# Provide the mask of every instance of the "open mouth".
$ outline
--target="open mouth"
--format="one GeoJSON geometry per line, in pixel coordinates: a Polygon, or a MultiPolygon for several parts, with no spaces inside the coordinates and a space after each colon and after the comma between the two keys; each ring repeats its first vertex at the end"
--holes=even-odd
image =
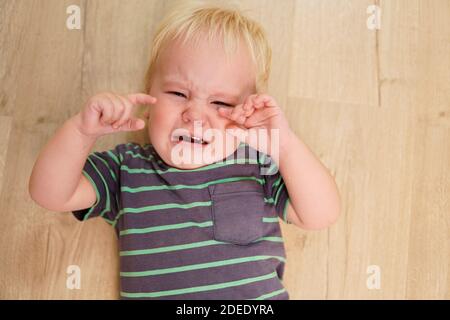
{"type": "Polygon", "coordinates": [[[189,143],[196,144],[205,145],[209,144],[209,142],[204,140],[201,138],[193,136],[181,135],[173,135],[171,139],[174,142],[179,143],[183,141],[189,143]]]}

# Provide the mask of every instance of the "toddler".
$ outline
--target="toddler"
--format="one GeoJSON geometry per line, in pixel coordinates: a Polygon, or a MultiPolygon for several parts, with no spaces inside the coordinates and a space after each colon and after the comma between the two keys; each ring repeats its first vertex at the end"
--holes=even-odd
{"type": "Polygon", "coordinates": [[[279,220],[306,229],[320,229],[328,226],[336,220],[339,210],[339,200],[334,181],[327,171],[292,131],[281,109],[274,98],[265,93],[270,71],[271,51],[261,26],[232,8],[192,3],[178,6],[164,18],[155,35],[146,80],[146,92],[123,95],[106,92],[91,97],[79,113],[67,120],[42,150],[34,166],[29,185],[30,195],[39,205],[53,211],[70,212],[80,221],[100,216],[115,229],[119,243],[120,267],[120,298],[125,299],[290,299],[282,283],[286,256],[279,220]],[[132,115],[137,105],[147,105],[149,143],[142,145],[133,142],[120,144],[108,151],[90,153],[98,137],[122,131],[144,130],[145,121],[132,115]]]}

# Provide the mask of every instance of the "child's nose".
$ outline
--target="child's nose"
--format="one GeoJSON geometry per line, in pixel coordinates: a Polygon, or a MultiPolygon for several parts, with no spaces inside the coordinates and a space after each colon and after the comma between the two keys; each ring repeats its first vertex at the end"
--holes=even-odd
{"type": "Polygon", "coordinates": [[[202,123],[207,120],[205,119],[207,118],[206,109],[204,103],[198,102],[189,102],[186,108],[183,113],[183,120],[187,122],[190,121],[194,122],[195,121],[201,121],[202,123]]]}

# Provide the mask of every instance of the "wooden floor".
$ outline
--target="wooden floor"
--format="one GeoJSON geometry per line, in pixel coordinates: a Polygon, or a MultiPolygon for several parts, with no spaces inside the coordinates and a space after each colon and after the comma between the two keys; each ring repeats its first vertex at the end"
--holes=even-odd
{"type": "MultiPolygon", "coordinates": [[[[280,102],[295,132],[320,158],[335,177],[342,197],[343,213],[338,223],[328,230],[308,232],[282,224],[288,259],[284,283],[293,299],[450,299],[450,0],[444,0],[253,0],[242,2],[242,6],[266,28],[274,50],[273,71],[269,92],[280,102]],[[369,28],[373,12],[366,9],[373,4],[379,6],[381,15],[380,29],[369,28]]],[[[29,198],[27,188],[29,175],[39,151],[54,132],[64,121],[78,112],[90,95],[106,90],[127,93],[141,90],[150,48],[151,35],[168,1],[72,0],[0,0],[0,299],[114,299],[118,297],[118,270],[117,247],[113,229],[99,218],[81,224],[68,213],[49,212],[39,207],[29,198]],[[82,19],[81,30],[68,30],[66,8],[73,3],[80,6],[82,19]],[[71,264],[81,267],[81,289],[66,289],[67,269],[71,264]]],[[[146,141],[145,134],[108,135],[97,142],[94,150],[103,150],[127,141],[146,141]]]]}

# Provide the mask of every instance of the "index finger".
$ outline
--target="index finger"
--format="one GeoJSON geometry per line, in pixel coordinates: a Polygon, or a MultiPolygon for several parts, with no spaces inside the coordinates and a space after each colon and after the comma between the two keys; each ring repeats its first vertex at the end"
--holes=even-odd
{"type": "Polygon", "coordinates": [[[136,94],[131,94],[127,95],[127,98],[134,104],[152,104],[156,102],[157,100],[156,98],[147,94],[141,93],[134,93],[136,94]]]}
{"type": "Polygon", "coordinates": [[[260,94],[260,95],[254,97],[253,100],[255,107],[259,109],[260,108],[264,106],[271,107],[275,107],[277,104],[274,98],[268,95],[264,94],[260,94]]]}

